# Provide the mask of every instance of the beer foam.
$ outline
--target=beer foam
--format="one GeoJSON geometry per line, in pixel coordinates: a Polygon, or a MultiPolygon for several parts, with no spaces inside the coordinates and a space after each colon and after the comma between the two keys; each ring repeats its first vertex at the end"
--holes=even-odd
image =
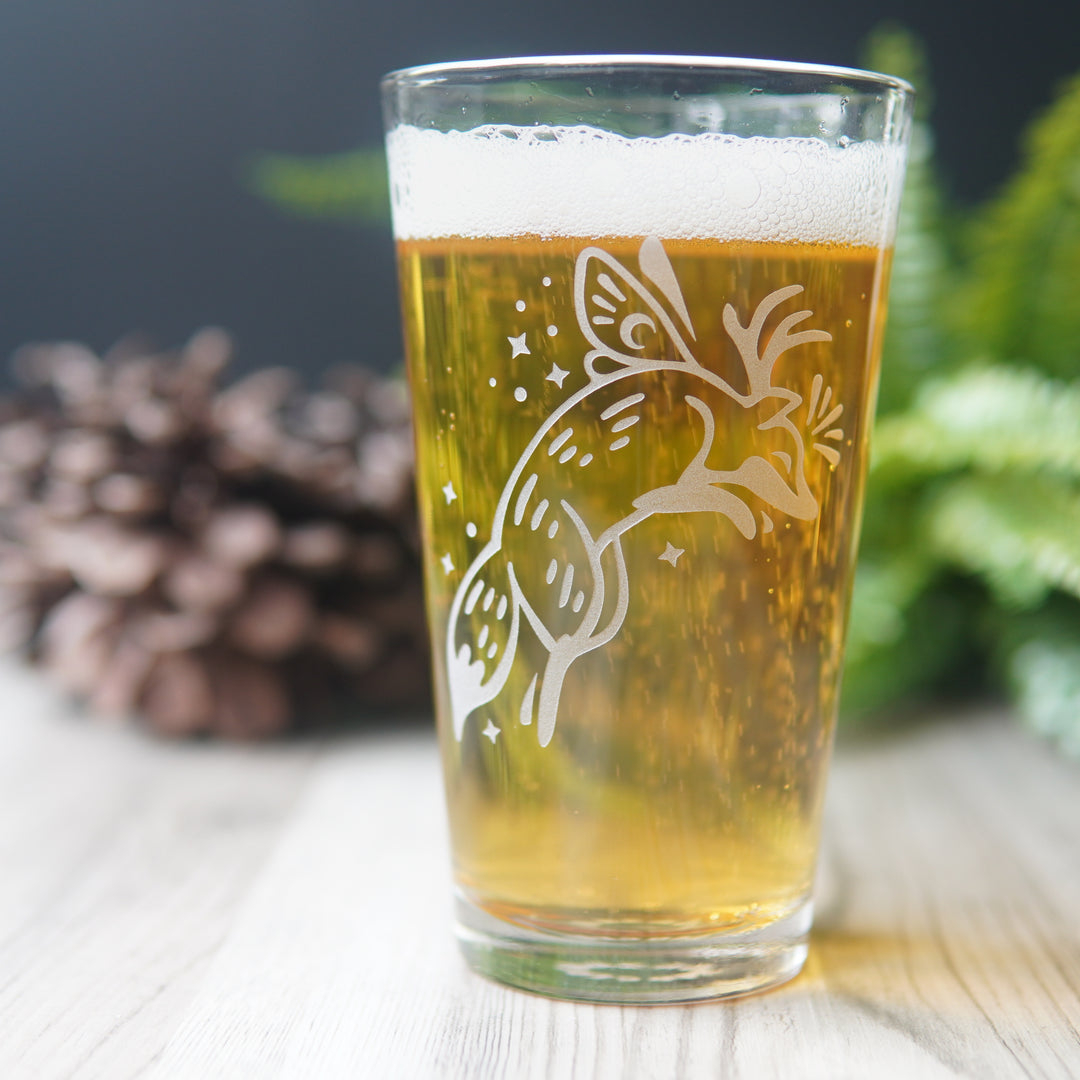
{"type": "Polygon", "coordinates": [[[439,132],[403,125],[391,130],[386,141],[391,169],[394,229],[398,238],[549,236],[587,237],[656,235],[666,239],[704,239],[881,245],[889,243],[901,186],[903,158],[901,149],[863,141],[838,148],[815,138],[740,137],[713,133],[630,138],[588,127],[480,127],[466,132],[439,132]]]}

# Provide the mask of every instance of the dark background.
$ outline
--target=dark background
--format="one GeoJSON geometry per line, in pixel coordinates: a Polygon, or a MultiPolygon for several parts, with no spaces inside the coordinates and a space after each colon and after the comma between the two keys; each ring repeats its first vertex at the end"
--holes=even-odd
{"type": "Polygon", "coordinates": [[[1018,134],[1031,114],[1049,101],[1058,80],[1080,67],[1080,5],[1074,0],[1034,0],[1004,4],[917,0],[885,6],[845,0],[590,0],[552,0],[528,4],[506,0],[383,0],[0,0],[0,358],[26,340],[76,338],[100,349],[130,330],[142,329],[164,346],[179,343],[201,324],[216,323],[236,332],[240,369],[283,362],[314,370],[342,360],[364,360],[384,368],[400,360],[400,347],[389,227],[354,227],[292,219],[253,196],[240,181],[246,162],[266,151],[324,155],[378,142],[382,135],[376,85],[381,72],[411,64],[486,56],[581,52],[680,52],[767,57],[855,65],[866,34],[885,18],[899,21],[920,35],[928,48],[937,93],[933,120],[947,189],[963,205],[992,194],[1016,162],[1018,134]]]}

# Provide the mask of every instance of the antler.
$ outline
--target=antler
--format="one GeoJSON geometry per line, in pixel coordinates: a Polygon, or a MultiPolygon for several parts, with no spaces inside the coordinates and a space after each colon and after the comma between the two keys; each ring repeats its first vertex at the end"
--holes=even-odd
{"type": "Polygon", "coordinates": [[[724,326],[736,347],[744,364],[748,379],[750,397],[754,399],[763,396],[772,384],[772,370],[781,353],[802,344],[818,341],[832,341],[832,335],[823,330],[806,330],[792,335],[791,329],[814,313],[808,310],[796,312],[783,319],[772,334],[763,354],[759,352],[760,340],[765,321],[772,311],[785,301],[803,291],[803,285],[792,285],[777,290],[765,297],[759,304],[749,324],[743,327],[734,308],[730,303],[726,304],[723,313],[724,326]]]}

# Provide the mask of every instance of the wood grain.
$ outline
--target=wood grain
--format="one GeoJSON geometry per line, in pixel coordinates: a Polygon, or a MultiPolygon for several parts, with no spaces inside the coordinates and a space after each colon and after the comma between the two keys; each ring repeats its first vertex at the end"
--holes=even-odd
{"type": "Polygon", "coordinates": [[[94,727],[38,685],[35,677],[3,668],[0,677],[0,1027],[0,1077],[126,1077],[143,1073],[199,984],[202,973],[225,936],[233,910],[277,837],[315,753],[309,746],[250,750],[202,745],[164,746],[127,731],[94,727]]]}
{"type": "Polygon", "coordinates": [[[253,750],[157,745],[129,732],[88,727],[19,676],[3,671],[0,761],[0,1076],[7,1078],[445,1078],[822,1078],[1067,1078],[1080,1073],[1080,770],[996,715],[954,720],[842,748],[832,776],[814,945],[804,975],[778,991],[729,1003],[652,1009],[564,1004],[504,989],[469,973],[459,959],[450,932],[445,826],[434,744],[425,732],[368,734],[253,750]]]}

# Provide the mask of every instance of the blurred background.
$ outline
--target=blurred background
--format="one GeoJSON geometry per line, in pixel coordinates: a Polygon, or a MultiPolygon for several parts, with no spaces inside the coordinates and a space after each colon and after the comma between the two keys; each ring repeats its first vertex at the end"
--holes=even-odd
{"type": "Polygon", "coordinates": [[[238,342],[238,369],[279,363],[315,369],[346,359],[390,368],[401,359],[391,244],[386,224],[352,226],[289,217],[252,192],[250,169],[265,154],[329,155],[378,144],[382,136],[377,84],[381,74],[396,67],[450,59],[571,52],[636,51],[755,56],[846,65],[860,64],[867,35],[885,19],[901,21],[924,42],[936,86],[934,120],[943,185],[962,204],[994,192],[1016,164],[1019,132],[1077,63],[1080,5],[1053,0],[990,4],[963,0],[904,0],[888,5],[842,0],[706,3],[702,0],[546,1],[538,4],[404,0],[381,4],[321,0],[7,0],[0,7],[0,125],[4,146],[0,183],[0,357],[27,340],[78,339],[100,350],[132,330],[143,330],[162,346],[174,345],[208,322],[228,327],[238,342]]]}
{"type": "MultiPolygon", "coordinates": [[[[227,741],[271,739],[331,718],[347,732],[432,716],[406,393],[393,254],[381,169],[380,75],[397,67],[464,58],[575,52],[689,52],[878,67],[915,80],[920,104],[895,258],[879,415],[849,636],[842,720],[890,735],[846,760],[838,779],[814,973],[790,998],[763,1002],[771,1027],[728,1027],[723,1062],[764,1061],[758,1042],[820,1070],[850,1043],[864,1075],[1065,1075],[1078,1028],[1076,778],[1002,732],[1002,712],[1080,760],[1080,4],[1075,0],[457,0],[0,0],[0,641],[37,665],[33,676],[0,666],[0,1079],[148,1075],[360,1076],[380,1038],[394,1064],[431,1052],[431,1076],[506,1058],[525,1068],[536,1022],[442,972],[442,826],[427,743],[364,738],[282,740],[250,749],[227,741]],[[939,738],[893,739],[903,722],[953,718],[939,738]],[[109,730],[118,718],[173,743],[109,730]],[[138,331],[170,353],[116,341],[138,331]],[[989,699],[992,723],[968,722],[989,699]]],[[[689,1026],[648,1035],[658,1054],[678,1042],[681,1062],[718,1040],[689,1026]]],[[[577,1033],[549,1060],[577,1063],[577,1033]]]]}
{"type": "Polygon", "coordinates": [[[417,0],[378,5],[328,0],[5,0],[0,6],[0,358],[27,342],[84,341],[91,351],[54,346],[24,353],[19,375],[32,393],[0,408],[0,644],[21,645],[95,712],[144,715],[159,732],[258,737],[297,723],[315,691],[341,679],[347,701],[428,707],[407,398],[401,382],[352,371],[322,380],[342,363],[399,373],[402,350],[381,147],[379,76],[399,67],[443,60],[575,52],[667,52],[762,57],[875,68],[912,79],[920,97],[896,252],[875,447],[849,643],[843,713],[851,719],[892,715],[918,701],[1007,695],[1027,721],[1080,754],[1080,77],[1080,5],[1053,0],[989,3],[902,0],[887,7],[848,0],[759,0],[739,6],[695,0],[451,4],[417,0]],[[133,331],[164,349],[189,344],[171,360],[129,342],[102,364],[96,356],[133,331]]]}

